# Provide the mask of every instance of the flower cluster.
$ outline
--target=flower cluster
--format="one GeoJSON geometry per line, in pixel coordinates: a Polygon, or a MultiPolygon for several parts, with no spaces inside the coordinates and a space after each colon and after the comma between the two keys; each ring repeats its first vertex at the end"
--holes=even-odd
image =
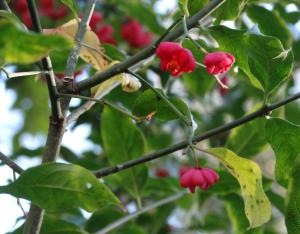
{"type": "Polygon", "coordinates": [[[136,48],[142,48],[148,45],[152,40],[152,35],[150,32],[144,31],[140,23],[136,20],[132,19],[128,19],[124,24],[122,24],[121,30],[121,34],[122,38],[128,42],[131,47],[136,48]]]}
{"type": "MultiPolygon", "coordinates": [[[[37,3],[39,3],[39,8],[41,15],[48,17],[53,20],[58,20],[63,18],[67,16],[68,14],[68,10],[66,6],[61,4],[56,4],[54,0],[41,0],[37,3]]],[[[23,22],[28,28],[32,27],[32,23],[30,17],[28,8],[26,0],[15,0],[13,1],[12,2],[12,6],[15,11],[21,15],[21,18],[23,22]]]]}
{"type": "MultiPolygon", "coordinates": [[[[171,75],[176,77],[180,75],[184,72],[191,72],[195,69],[196,65],[196,61],[191,51],[187,49],[182,47],[181,43],[171,42],[161,42],[156,50],[156,54],[160,59],[160,65],[162,70],[171,73],[171,75]]],[[[203,63],[206,67],[208,73],[214,75],[224,73],[228,71],[231,67],[235,61],[234,56],[228,53],[224,52],[215,52],[211,53],[207,53],[204,58],[203,63]]]]}
{"type": "Polygon", "coordinates": [[[214,184],[219,180],[219,175],[213,170],[209,168],[200,168],[196,167],[192,168],[187,167],[183,167],[180,171],[180,183],[181,187],[188,188],[193,193],[195,192],[196,186],[200,187],[202,190],[206,190],[214,184]]]}

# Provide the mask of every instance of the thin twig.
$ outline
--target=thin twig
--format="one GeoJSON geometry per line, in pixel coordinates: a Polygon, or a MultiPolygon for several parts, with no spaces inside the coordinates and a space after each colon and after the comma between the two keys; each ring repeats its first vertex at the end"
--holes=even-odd
{"type": "Polygon", "coordinates": [[[4,154],[0,151],[0,160],[5,164],[10,167],[13,171],[19,174],[21,174],[24,170],[18,165],[10,159],[4,154]]]}
{"type": "Polygon", "coordinates": [[[105,234],[116,228],[117,228],[121,226],[125,223],[135,218],[140,215],[158,207],[162,206],[168,203],[172,202],[181,198],[187,194],[187,191],[182,191],[175,194],[160,200],[145,207],[135,212],[117,220],[114,222],[108,225],[104,228],[95,234],[105,234]]]}
{"type": "MultiPolygon", "coordinates": [[[[126,60],[111,67],[110,68],[87,79],[83,80],[76,84],[76,90],[81,91],[93,87],[102,82],[112,77],[125,71],[135,64],[151,56],[155,53],[156,47],[157,42],[161,42],[161,38],[160,38],[147,47],[126,60]]],[[[198,25],[199,21],[204,19],[217,9],[219,6],[225,2],[225,0],[212,0],[209,4],[200,11],[188,19],[186,23],[188,30],[198,25]]],[[[184,35],[184,31],[183,27],[177,27],[172,30],[166,35],[164,37],[163,41],[172,41],[176,39],[182,35],[184,35]]],[[[70,86],[69,92],[73,91],[70,86]]]]}
{"type": "Polygon", "coordinates": [[[65,71],[65,78],[64,76],[65,81],[72,80],[73,80],[77,62],[80,52],[83,40],[92,15],[95,7],[95,4],[96,0],[88,0],[85,5],[82,18],[80,22],[79,21],[78,29],[75,36],[74,40],[76,43],[76,47],[71,51],[67,61],[67,65],[65,71]]]}
{"type": "MultiPolygon", "coordinates": [[[[300,92],[294,95],[276,103],[269,105],[263,106],[261,109],[243,117],[235,120],[229,123],[213,129],[203,134],[193,137],[193,143],[196,143],[202,141],[211,137],[228,131],[243,124],[251,121],[259,117],[269,114],[271,111],[276,109],[287,104],[300,98],[300,92]]],[[[128,161],[127,162],[110,167],[104,168],[99,170],[94,173],[98,178],[113,174],[118,172],[135,166],[146,162],[154,160],[158,158],[166,156],[170,154],[179,150],[183,149],[189,145],[189,141],[183,141],[173,145],[169,147],[164,148],[155,152],[142,156],[137,159],[128,161]]]]}
{"type": "Polygon", "coordinates": [[[129,117],[138,122],[140,122],[142,119],[133,115],[128,111],[106,100],[102,99],[98,99],[84,96],[71,94],[61,94],[60,92],[59,96],[62,97],[78,98],[79,99],[90,101],[98,103],[102,105],[106,105],[116,110],[129,117]]]}
{"type": "MultiPolygon", "coordinates": [[[[17,198],[17,204],[20,208],[22,212],[24,217],[25,217],[26,219],[27,215],[21,203],[19,198],[17,198]]],[[[16,173],[17,172],[13,171],[13,176],[14,182],[16,179],[16,173]]]]}

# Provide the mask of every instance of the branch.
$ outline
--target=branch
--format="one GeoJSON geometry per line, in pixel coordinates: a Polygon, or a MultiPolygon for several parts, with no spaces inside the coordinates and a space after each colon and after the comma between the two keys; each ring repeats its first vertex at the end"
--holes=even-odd
{"type": "MultiPolygon", "coordinates": [[[[211,137],[227,131],[239,126],[243,124],[251,121],[259,117],[269,114],[271,111],[276,109],[287,104],[300,98],[300,92],[292,96],[276,103],[269,105],[267,105],[256,111],[239,119],[233,121],[229,123],[219,127],[213,129],[201,135],[195,136],[193,139],[193,143],[197,143],[211,137]]],[[[113,174],[118,172],[135,166],[162,157],[179,150],[183,149],[189,145],[189,141],[183,141],[168,147],[167,147],[152,153],[150,153],[137,159],[128,161],[122,164],[120,164],[110,167],[104,168],[94,173],[96,177],[100,178],[108,175],[113,174]]]]}
{"type": "Polygon", "coordinates": [[[0,160],[5,164],[10,167],[13,171],[19,174],[21,174],[24,170],[18,165],[10,159],[4,154],[0,151],[0,160]]]}
{"type": "Polygon", "coordinates": [[[172,202],[181,198],[187,194],[187,191],[182,191],[175,194],[160,200],[145,207],[135,212],[117,220],[115,222],[111,223],[104,228],[95,234],[105,234],[116,228],[133,219],[140,215],[149,211],[153,209],[164,205],[168,203],[172,202]]]}
{"type": "MultiPolygon", "coordinates": [[[[156,43],[161,41],[161,38],[156,41],[151,45],[142,50],[126,60],[111,67],[110,68],[87,79],[83,80],[76,84],[76,90],[81,91],[93,87],[102,82],[116,75],[126,71],[129,68],[135,64],[151,56],[155,53],[156,47],[156,43]]],[[[196,26],[199,22],[199,21],[204,19],[208,16],[222,4],[226,1],[224,0],[212,0],[207,6],[186,21],[187,28],[190,29],[196,26]]],[[[174,40],[182,35],[184,35],[184,31],[183,27],[178,27],[173,30],[166,35],[163,40],[166,41],[170,41],[174,40]]],[[[69,92],[73,92],[70,88],[69,92]]],[[[174,28],[174,25],[170,26],[174,28]]]]}
{"type": "Polygon", "coordinates": [[[86,4],[83,12],[83,16],[79,24],[77,32],[74,39],[77,45],[70,53],[69,58],[68,56],[67,64],[65,72],[65,81],[72,80],[73,80],[77,62],[85,34],[95,7],[95,4],[96,0],[88,0],[86,4]]]}
{"type": "MultiPolygon", "coordinates": [[[[41,60],[42,64],[42,67],[44,71],[48,71],[48,73],[45,73],[45,76],[47,84],[51,105],[52,115],[55,120],[62,118],[62,116],[61,107],[58,99],[56,95],[57,93],[57,89],[55,80],[55,76],[53,70],[51,61],[49,56],[46,57],[41,60]]],[[[42,33],[42,29],[39,18],[36,5],[34,0],[27,0],[27,4],[29,9],[30,15],[33,25],[33,30],[38,33],[42,33]]]]}

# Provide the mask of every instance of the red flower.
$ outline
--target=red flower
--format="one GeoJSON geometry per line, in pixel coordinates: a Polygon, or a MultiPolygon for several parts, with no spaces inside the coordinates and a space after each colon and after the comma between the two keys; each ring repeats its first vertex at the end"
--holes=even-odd
{"type": "Polygon", "coordinates": [[[27,28],[31,28],[32,27],[32,23],[29,12],[27,11],[28,12],[24,12],[21,16],[23,22],[27,28]]]}
{"type": "Polygon", "coordinates": [[[196,186],[200,187],[202,190],[206,190],[211,186],[216,183],[219,179],[219,175],[213,170],[209,168],[200,168],[194,167],[196,168],[190,168],[185,170],[185,172],[181,173],[180,176],[180,183],[181,187],[188,188],[193,194],[195,191],[196,186]]]}
{"type": "Polygon", "coordinates": [[[160,64],[162,70],[170,72],[174,77],[178,76],[184,72],[190,72],[194,70],[196,65],[196,62],[190,50],[187,49],[182,47],[181,44],[173,42],[164,42],[160,43],[156,51],[157,56],[161,59],[160,64]]]}
{"type": "Polygon", "coordinates": [[[129,19],[127,22],[122,25],[121,30],[121,35],[123,38],[123,39],[127,41],[131,47],[138,48],[142,48],[148,45],[152,40],[152,35],[150,32],[144,31],[141,25],[138,21],[133,19],[129,19]]]}
{"type": "Polygon", "coordinates": [[[211,53],[207,53],[204,58],[203,63],[206,67],[207,70],[209,74],[213,74],[213,75],[222,73],[226,72],[230,69],[232,65],[235,61],[235,57],[232,55],[228,53],[224,52],[215,52],[211,53]]]}
{"type": "Polygon", "coordinates": [[[95,31],[98,37],[101,42],[102,43],[106,43],[115,45],[117,44],[116,41],[113,36],[114,30],[112,26],[110,25],[103,25],[95,31]]]}
{"type": "Polygon", "coordinates": [[[92,15],[91,19],[90,20],[90,24],[89,22],[90,27],[94,30],[96,30],[98,22],[99,24],[102,19],[103,18],[101,13],[98,12],[94,12],[92,15]]]}
{"type": "Polygon", "coordinates": [[[168,177],[169,175],[169,173],[166,169],[162,168],[157,168],[155,172],[155,175],[158,177],[168,177]]]}
{"type": "MultiPolygon", "coordinates": [[[[219,86],[218,91],[222,96],[228,95],[227,94],[229,90],[230,89],[226,88],[219,86]]],[[[225,77],[221,78],[221,82],[225,85],[227,85],[229,80],[227,76],[223,76],[225,77]]]]}

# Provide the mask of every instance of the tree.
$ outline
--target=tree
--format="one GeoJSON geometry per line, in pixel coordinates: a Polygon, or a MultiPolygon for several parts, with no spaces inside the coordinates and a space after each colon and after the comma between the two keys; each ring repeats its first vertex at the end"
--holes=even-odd
{"type": "Polygon", "coordinates": [[[283,215],[288,233],[300,233],[299,214],[299,150],[300,138],[298,93],[291,94],[291,89],[296,87],[296,73],[299,67],[299,40],[293,36],[300,30],[295,26],[300,17],[298,1],[290,1],[178,0],[178,6],[172,14],[155,12],[156,1],[88,1],[14,0],[8,3],[1,0],[0,23],[0,60],[2,72],[7,77],[6,86],[16,92],[17,98],[14,107],[22,109],[25,123],[12,139],[14,147],[10,156],[0,153],[3,166],[8,166],[20,176],[0,187],[0,192],[29,200],[31,204],[30,210],[21,218],[26,222],[13,233],[185,233],[193,231],[231,233],[283,233],[275,224],[283,215]],[[74,129],[83,124],[90,126],[89,140],[102,149],[96,153],[92,148],[81,155],[74,153],[71,146],[60,146],[66,129],[74,129]],[[33,150],[25,147],[20,140],[24,133],[48,135],[45,145],[33,150]],[[42,158],[41,165],[24,170],[14,161],[23,155],[42,158]],[[170,217],[178,217],[179,230],[169,224],[170,217]],[[88,219],[82,214],[81,208],[93,214],[88,219]],[[72,98],[81,100],[75,107],[70,105],[72,98]],[[24,109],[24,100],[30,100],[31,105],[24,109]],[[275,161],[274,171],[268,164],[275,161]],[[59,156],[65,163],[55,162],[59,156]],[[129,207],[134,207],[136,211],[128,212],[129,207]],[[165,22],[171,22],[170,27],[165,27],[165,22]]]}

